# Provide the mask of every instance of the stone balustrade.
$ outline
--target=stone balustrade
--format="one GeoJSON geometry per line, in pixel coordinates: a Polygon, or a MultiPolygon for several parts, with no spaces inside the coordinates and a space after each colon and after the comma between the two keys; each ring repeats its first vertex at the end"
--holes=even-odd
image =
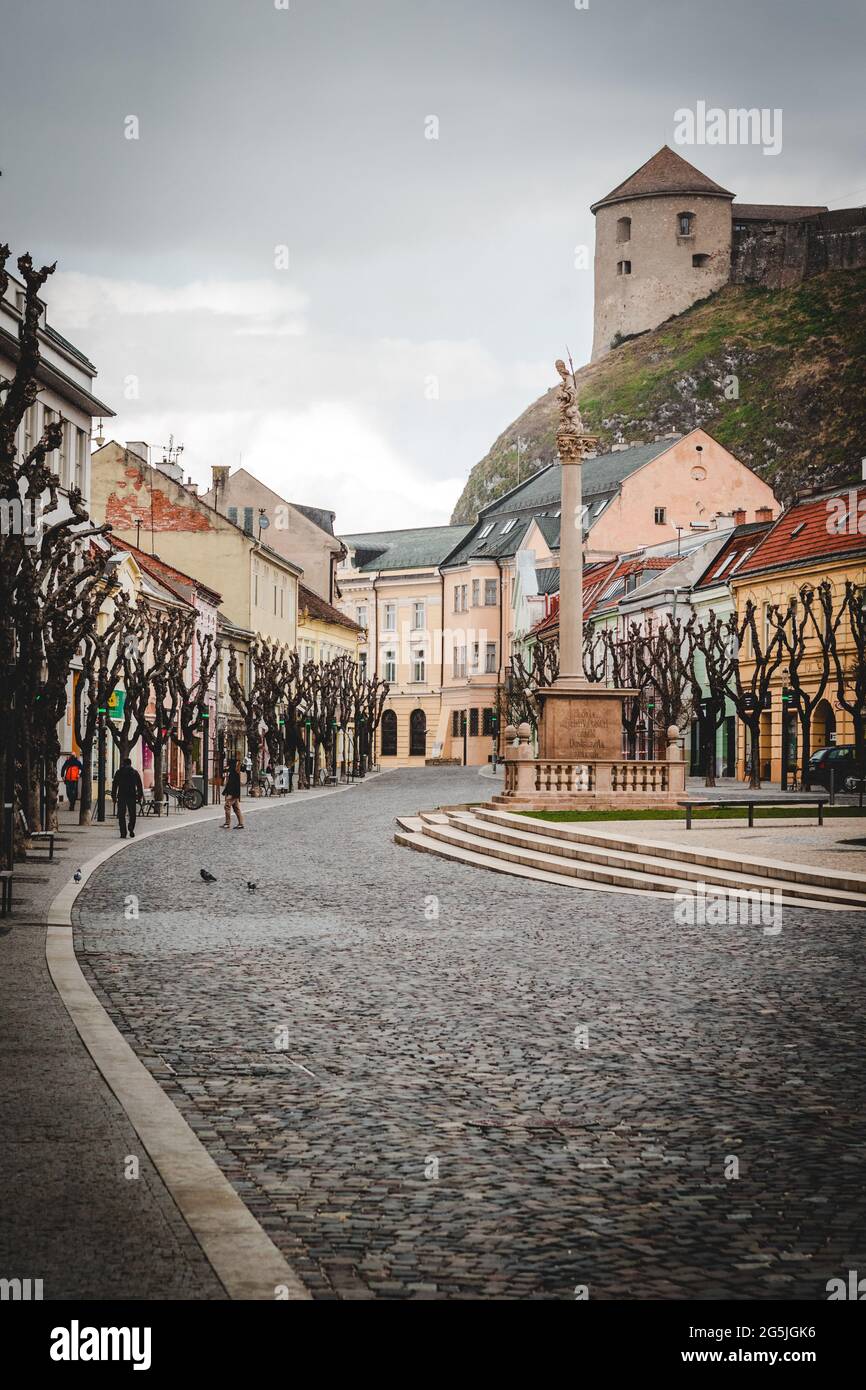
{"type": "Polygon", "coordinates": [[[547,797],[561,803],[572,797],[576,804],[627,805],[631,799],[673,801],[685,792],[685,768],[680,747],[678,729],[668,730],[668,755],[666,759],[646,760],[588,760],[574,761],[536,758],[531,747],[531,730],[527,723],[518,727],[508,726],[505,730],[505,798],[536,803],[547,797]]]}

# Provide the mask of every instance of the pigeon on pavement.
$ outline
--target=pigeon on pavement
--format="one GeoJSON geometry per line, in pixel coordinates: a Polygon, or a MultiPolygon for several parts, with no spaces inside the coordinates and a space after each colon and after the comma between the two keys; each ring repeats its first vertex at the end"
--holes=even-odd
{"type": "Polygon", "coordinates": [[[77,883],[81,881],[82,875],[80,869],[77,869],[73,875],[73,880],[77,883]]]}
{"type": "Polygon", "coordinates": [[[256,890],[257,884],[251,881],[247,881],[247,889],[251,892],[256,890]]]}
{"type": "Polygon", "coordinates": [[[206,869],[202,868],[200,871],[200,875],[203,880],[208,883],[217,882],[216,878],[206,869]]]}

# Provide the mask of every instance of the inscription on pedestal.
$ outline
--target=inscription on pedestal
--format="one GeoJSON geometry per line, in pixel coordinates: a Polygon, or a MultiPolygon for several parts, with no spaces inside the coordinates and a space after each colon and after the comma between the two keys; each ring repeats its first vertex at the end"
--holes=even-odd
{"type": "Polygon", "coordinates": [[[622,696],[613,691],[569,692],[557,693],[552,690],[545,692],[539,734],[540,755],[552,759],[613,761],[620,758],[622,749],[622,696]]]}

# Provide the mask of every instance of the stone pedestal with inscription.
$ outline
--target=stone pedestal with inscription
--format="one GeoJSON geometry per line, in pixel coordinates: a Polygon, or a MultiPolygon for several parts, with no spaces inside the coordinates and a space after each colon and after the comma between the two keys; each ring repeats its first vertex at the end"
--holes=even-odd
{"type": "Polygon", "coordinates": [[[622,756],[623,700],[636,692],[562,681],[536,693],[542,708],[538,731],[540,758],[590,762],[619,760],[622,756]]]}

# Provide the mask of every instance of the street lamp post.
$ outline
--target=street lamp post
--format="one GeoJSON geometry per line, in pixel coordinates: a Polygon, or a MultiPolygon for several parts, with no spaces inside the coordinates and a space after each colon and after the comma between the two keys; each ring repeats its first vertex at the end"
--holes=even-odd
{"type": "Polygon", "coordinates": [[[202,771],[205,807],[210,804],[209,769],[209,712],[206,705],[202,709],[201,717],[202,727],[202,771]]]}
{"type": "Polygon", "coordinates": [[[97,733],[97,778],[98,782],[97,797],[97,822],[101,823],[105,821],[106,766],[106,728],[107,706],[99,706],[97,712],[98,716],[97,733]]]}

